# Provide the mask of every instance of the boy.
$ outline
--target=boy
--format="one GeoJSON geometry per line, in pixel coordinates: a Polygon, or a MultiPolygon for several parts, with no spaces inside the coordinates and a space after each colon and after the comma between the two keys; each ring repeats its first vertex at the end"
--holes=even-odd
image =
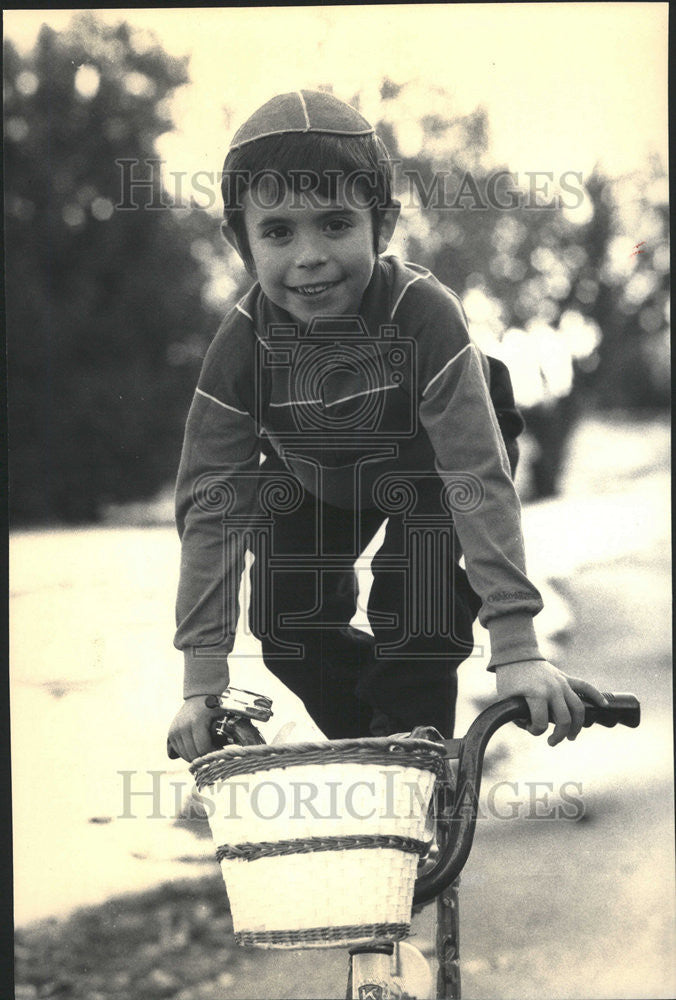
{"type": "Polygon", "coordinates": [[[543,602],[525,574],[519,507],[501,429],[508,441],[520,430],[506,374],[494,366],[491,402],[489,363],[470,341],[460,300],[423,268],[384,256],[401,208],[392,195],[389,155],[369,123],[354,109],[325,92],[303,91],[273,97],[236,132],[223,168],[224,234],[257,282],[224,321],[207,354],[188,419],[177,488],[177,518],[182,548],[175,645],[185,653],[185,701],[171,725],[169,740],[186,761],[210,750],[208,695],[224,690],[239,608],[237,598],[246,547],[255,551],[249,616],[268,668],[299,696],[329,739],[382,734],[429,724],[452,736],[457,666],[472,650],[472,622],[477,613],[489,632],[498,696],[525,695],[531,714],[530,733],[541,734],[554,721],[550,744],[577,737],[585,714],[577,692],[602,705],[604,699],[590,683],[567,677],[541,657],[532,623],[543,602]],[[373,580],[368,610],[376,644],[349,628],[356,602],[354,563],[386,520],[385,540],[372,562],[373,580]]]}

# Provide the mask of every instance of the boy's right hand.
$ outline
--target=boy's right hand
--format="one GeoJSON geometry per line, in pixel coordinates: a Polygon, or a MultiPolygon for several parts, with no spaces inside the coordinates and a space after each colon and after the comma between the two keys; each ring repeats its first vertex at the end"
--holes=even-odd
{"type": "Polygon", "coordinates": [[[168,735],[167,744],[172,747],[180,757],[189,762],[209,752],[214,749],[210,733],[211,720],[223,712],[218,708],[207,708],[205,704],[206,695],[202,694],[187,698],[175,716],[170,726],[168,735]]]}

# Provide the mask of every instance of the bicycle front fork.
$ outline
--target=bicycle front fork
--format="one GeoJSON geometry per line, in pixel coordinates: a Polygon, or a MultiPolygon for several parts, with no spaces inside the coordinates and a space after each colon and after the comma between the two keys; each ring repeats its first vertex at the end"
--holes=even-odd
{"type": "Polygon", "coordinates": [[[433,979],[428,963],[419,950],[407,942],[395,942],[383,940],[376,940],[350,949],[350,969],[347,992],[347,1000],[428,1000],[432,997],[433,979]]]}
{"type": "Polygon", "coordinates": [[[436,936],[436,952],[438,964],[437,991],[436,997],[440,1000],[461,1000],[461,986],[459,956],[459,876],[436,900],[437,913],[436,936]]]}
{"type": "Polygon", "coordinates": [[[458,879],[446,888],[436,901],[436,923],[434,948],[430,949],[438,961],[436,981],[425,956],[409,942],[395,942],[379,939],[351,948],[346,1000],[460,1000],[458,879]]]}

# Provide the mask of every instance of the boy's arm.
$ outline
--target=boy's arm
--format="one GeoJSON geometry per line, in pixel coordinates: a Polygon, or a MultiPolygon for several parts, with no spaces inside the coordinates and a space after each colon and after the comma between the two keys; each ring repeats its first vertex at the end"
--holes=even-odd
{"type": "Polygon", "coordinates": [[[457,490],[461,500],[454,509],[455,528],[464,554],[468,579],[482,601],[478,619],[489,631],[492,653],[488,669],[496,672],[496,685],[501,698],[517,693],[526,696],[531,713],[530,731],[536,735],[546,731],[550,715],[556,725],[549,742],[553,745],[567,736],[572,740],[579,733],[585,713],[576,690],[602,705],[603,698],[592,684],[568,677],[546,661],[539,650],[532,619],[542,608],[541,596],[526,576],[519,501],[510,475],[510,465],[495,410],[491,403],[480,351],[467,339],[422,388],[420,417],[436,452],[438,474],[447,482],[450,499],[457,490]]]}
{"type": "Polygon", "coordinates": [[[189,413],[176,489],[176,516],[181,545],[181,564],[176,609],[177,629],[173,644],[184,653],[184,697],[221,692],[228,683],[227,657],[232,648],[239,611],[238,594],[246,547],[246,534],[256,510],[260,447],[253,417],[198,387],[189,413]]]}
{"type": "Polygon", "coordinates": [[[482,358],[477,348],[467,340],[465,344],[422,389],[419,413],[435,451],[437,471],[448,487],[450,501],[457,494],[458,500],[453,509],[454,523],[464,554],[469,581],[483,602],[478,617],[491,635],[491,670],[499,664],[543,658],[537,644],[532,619],[542,608],[542,597],[526,576],[519,501],[511,478],[510,465],[484,375],[482,358]]]}
{"type": "Polygon", "coordinates": [[[257,393],[255,351],[256,338],[250,315],[238,304],[225,318],[206,354],[187,421],[176,487],[176,520],[181,543],[181,566],[176,608],[175,646],[184,652],[185,668],[184,697],[222,692],[228,681],[227,657],[232,648],[239,611],[238,596],[244,561],[247,534],[256,513],[260,464],[260,445],[255,418],[257,393]]]}
{"type": "Polygon", "coordinates": [[[228,656],[232,648],[239,610],[238,593],[244,562],[247,529],[256,510],[260,450],[254,420],[222,386],[214,385],[206,363],[189,413],[176,489],[176,516],[181,545],[181,563],[176,609],[177,629],[173,644],[184,653],[184,702],[171,724],[167,740],[181,757],[189,762],[212,749],[209,726],[215,711],[205,707],[205,694],[220,694],[229,683],[228,656]],[[214,394],[219,390],[231,400],[227,403],[214,394]]]}

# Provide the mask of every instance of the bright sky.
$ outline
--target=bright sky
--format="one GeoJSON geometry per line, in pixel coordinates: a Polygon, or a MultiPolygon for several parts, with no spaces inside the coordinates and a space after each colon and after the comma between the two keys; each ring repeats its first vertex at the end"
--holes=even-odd
{"type": "MultiPolygon", "coordinates": [[[[161,151],[169,170],[220,170],[228,138],[242,119],[274,93],[331,83],[336,94],[348,100],[357,91],[364,92],[362,111],[377,107],[377,88],[384,77],[407,84],[402,109],[410,123],[427,109],[449,109],[449,98],[432,92],[441,87],[451,97],[450,111],[468,112],[481,103],[489,113],[492,155],[515,171],[580,171],[586,176],[597,161],[612,175],[643,167],[647,152],[658,152],[667,165],[667,3],[605,3],[415,5],[263,8],[139,9],[97,11],[97,15],[155,31],[167,52],[190,55],[192,84],[177,95],[174,109],[179,131],[163,139],[161,151]]],[[[43,21],[58,29],[65,27],[74,11],[5,11],[5,35],[22,48],[32,44],[43,21]]],[[[417,131],[401,122],[400,138],[414,151],[417,131]]]]}

